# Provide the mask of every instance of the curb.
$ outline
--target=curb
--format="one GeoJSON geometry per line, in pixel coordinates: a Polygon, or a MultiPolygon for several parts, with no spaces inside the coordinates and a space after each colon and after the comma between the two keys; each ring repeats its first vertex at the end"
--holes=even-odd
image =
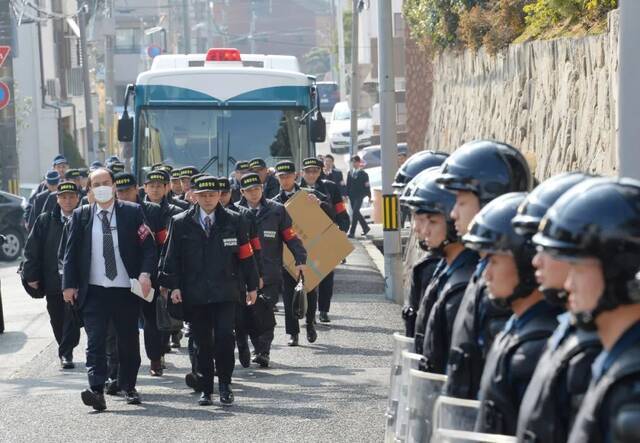
{"type": "Polygon", "coordinates": [[[372,240],[362,240],[361,243],[365,249],[365,250],[373,262],[378,271],[383,278],[385,274],[384,271],[384,256],[374,244],[372,240]]]}

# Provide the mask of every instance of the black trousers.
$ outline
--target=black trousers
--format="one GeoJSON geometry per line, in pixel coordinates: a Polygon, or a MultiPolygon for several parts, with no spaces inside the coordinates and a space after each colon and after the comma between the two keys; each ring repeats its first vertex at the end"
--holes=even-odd
{"type": "Polygon", "coordinates": [[[367,233],[370,229],[366,221],[360,212],[362,206],[363,198],[355,199],[355,198],[350,200],[350,204],[352,211],[352,215],[351,226],[349,231],[349,235],[353,236],[356,230],[357,224],[360,223],[363,233],[367,233]]]}
{"type": "Polygon", "coordinates": [[[334,272],[332,271],[321,281],[318,287],[318,310],[321,312],[329,312],[330,310],[331,298],[332,300],[334,285],[334,272]]]}
{"type": "Polygon", "coordinates": [[[147,358],[152,361],[161,359],[164,354],[165,346],[168,340],[170,334],[158,330],[156,318],[156,312],[155,297],[153,303],[141,302],[142,308],[142,315],[144,326],[144,341],[147,358]]]}
{"type": "MultiPolygon", "coordinates": [[[[249,335],[256,354],[263,353],[269,355],[272,342],[274,338],[274,328],[259,335],[255,334],[249,334],[248,331],[252,328],[249,323],[251,319],[247,312],[247,306],[243,305],[238,307],[236,318],[236,340],[239,349],[248,345],[247,335],[249,335]]],[[[260,291],[272,310],[277,302],[281,287],[280,283],[265,285],[260,291]]]]}
{"type": "Polygon", "coordinates": [[[235,310],[237,302],[223,302],[195,306],[193,309],[191,325],[195,348],[198,372],[203,376],[203,393],[209,394],[213,393],[214,361],[217,369],[219,383],[230,383],[235,362],[234,351],[235,344],[234,333],[235,310]]]}
{"type": "Polygon", "coordinates": [[[66,357],[71,361],[73,358],[73,349],[78,345],[80,337],[80,327],[74,316],[71,305],[65,302],[61,293],[46,294],[47,309],[50,318],[50,322],[58,347],[58,357],[66,357]]]}
{"type": "Polygon", "coordinates": [[[117,352],[119,361],[118,374],[118,383],[121,389],[128,391],[135,388],[141,360],[140,356],[138,324],[139,310],[139,299],[126,288],[106,288],[98,286],[89,286],[87,297],[83,310],[83,317],[87,339],[86,364],[89,383],[92,389],[102,392],[107,375],[106,345],[109,322],[112,321],[117,341],[117,352]]]}
{"type": "MultiPolygon", "coordinates": [[[[293,316],[293,299],[294,291],[297,281],[285,270],[283,270],[283,297],[285,308],[285,329],[287,334],[292,335],[296,335],[300,333],[299,320],[293,316]]],[[[306,323],[308,324],[315,323],[315,318],[318,301],[318,294],[317,289],[315,289],[307,294],[308,300],[308,306],[306,314],[306,323]]]]}

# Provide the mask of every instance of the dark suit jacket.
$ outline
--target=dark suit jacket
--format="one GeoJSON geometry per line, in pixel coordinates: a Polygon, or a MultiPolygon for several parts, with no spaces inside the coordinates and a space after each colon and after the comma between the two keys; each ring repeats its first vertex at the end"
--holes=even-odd
{"type": "MultiPolygon", "coordinates": [[[[64,253],[62,287],[63,289],[74,288],[78,289],[78,304],[81,309],[85,300],[89,283],[92,244],[92,228],[95,210],[95,205],[89,206],[85,205],[75,210],[69,223],[64,253]],[[88,220],[83,220],[82,213],[83,209],[90,212],[88,220]]],[[[137,278],[142,271],[154,275],[157,262],[157,252],[152,233],[142,237],[139,232],[140,228],[145,222],[144,216],[140,206],[132,203],[116,201],[115,205],[119,251],[125,267],[130,278],[137,278]]]]}

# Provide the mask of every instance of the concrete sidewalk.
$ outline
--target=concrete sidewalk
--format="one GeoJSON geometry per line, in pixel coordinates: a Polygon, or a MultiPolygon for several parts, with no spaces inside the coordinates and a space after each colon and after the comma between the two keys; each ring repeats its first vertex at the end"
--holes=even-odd
{"type": "MultiPolygon", "coordinates": [[[[222,408],[217,401],[214,407],[203,408],[196,405],[197,397],[183,383],[189,364],[185,347],[166,356],[168,368],[160,379],[148,376],[148,362],[144,355],[138,386],[143,402],[141,406],[127,406],[121,397],[107,397],[108,410],[100,414],[92,412],[81,403],[79,393],[87,384],[82,361],[74,371],[63,371],[59,369],[44,302],[30,299],[19,286],[14,266],[0,269],[7,327],[7,333],[0,336],[0,441],[94,441],[98,440],[175,441],[323,441],[382,441],[384,432],[384,420],[391,355],[391,334],[401,328],[400,307],[384,300],[382,278],[362,245],[356,242],[356,250],[337,271],[330,326],[318,324],[319,339],[311,346],[301,333],[301,348],[287,348],[283,313],[277,315],[278,324],[272,355],[272,367],[266,370],[236,366],[233,384],[237,402],[230,408],[222,408]]],[[[76,351],[76,360],[84,360],[83,343],[76,351]]]]}

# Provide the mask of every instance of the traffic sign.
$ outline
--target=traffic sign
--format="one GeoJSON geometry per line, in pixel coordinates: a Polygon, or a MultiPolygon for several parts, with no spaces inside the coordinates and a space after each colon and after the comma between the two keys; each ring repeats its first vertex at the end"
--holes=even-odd
{"type": "Polygon", "coordinates": [[[147,53],[150,58],[154,58],[162,53],[162,48],[156,45],[150,45],[147,49],[147,53]]]}
{"type": "Polygon", "coordinates": [[[11,47],[9,46],[0,46],[0,66],[1,68],[9,55],[11,51],[11,47]]]}
{"type": "Polygon", "coordinates": [[[4,109],[9,103],[10,99],[10,93],[9,88],[5,83],[1,82],[0,83],[0,110],[4,109]]]}

